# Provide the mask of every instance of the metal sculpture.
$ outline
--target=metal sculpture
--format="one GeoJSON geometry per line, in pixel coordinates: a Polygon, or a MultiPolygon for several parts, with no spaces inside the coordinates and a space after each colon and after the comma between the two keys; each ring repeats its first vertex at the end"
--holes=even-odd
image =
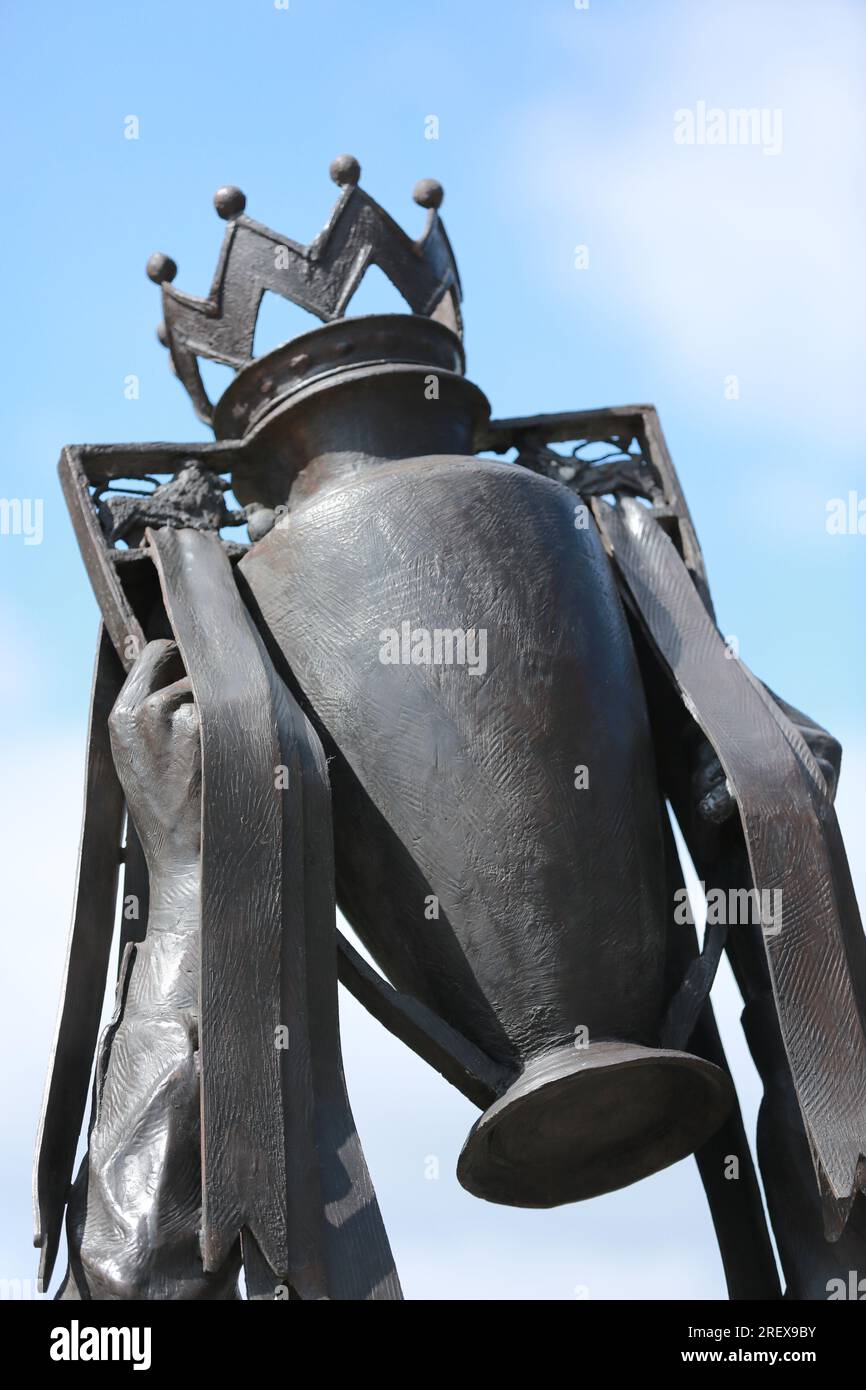
{"type": "Polygon", "coordinates": [[[653,408],[640,406],[491,422],[486,397],[464,377],[457,268],[438,212],[443,190],[427,179],[413,195],[429,212],[425,234],[414,242],[358,187],[359,163],[345,155],[330,167],[342,195],[323,234],[305,248],[248,219],[240,190],[221,188],[214,203],[228,225],[211,295],[199,300],[174,289],[175,263],[159,254],[147,266],[163,295],[162,339],[198,413],[217,433],[215,444],[67,447],[59,476],[103,618],[94,683],[79,878],[58,1032],[46,1094],[35,1173],[37,1236],[47,1286],[66,1209],[70,1264],[59,1298],[233,1299],[242,1262],[249,1298],[396,1299],[401,1291],[347,1099],[338,1039],[337,976],[387,1026],[483,1110],[457,1161],[460,1181],[493,1202],[546,1207],[615,1189],[695,1152],[717,1230],[731,1297],[778,1297],[779,1284],[748,1146],[708,996],[721,951],[727,948],[746,1002],[745,1029],[765,1086],[758,1155],[789,1297],[824,1297],[827,1278],[863,1263],[866,1126],[866,951],[832,803],[841,751],[828,733],[768,691],[727,649],[716,627],[698,539],[653,408]],[[684,895],[666,799],[707,887],[774,906],[751,921],[709,923],[702,948],[676,907],[684,895]],[[254,321],[265,290],[283,294],[325,325],[253,360],[254,321]],[[345,318],[350,297],[372,263],[402,291],[412,313],[345,318]],[[121,861],[123,914],[115,1015],[97,1047],[121,861]],[[238,374],[214,408],[206,396],[197,357],[230,363],[238,374]],[[373,971],[334,927],[337,902],[383,971],[373,971]],[[96,1053],[87,1159],[71,1181],[96,1053]],[[244,523],[250,544],[223,540],[220,528],[244,523]]]}

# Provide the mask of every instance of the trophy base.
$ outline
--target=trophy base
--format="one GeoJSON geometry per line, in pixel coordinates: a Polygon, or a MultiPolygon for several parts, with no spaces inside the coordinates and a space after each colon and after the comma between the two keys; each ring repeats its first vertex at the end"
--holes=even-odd
{"type": "Polygon", "coordinates": [[[692,1054],[617,1042],[599,1042],[580,1049],[570,1045],[532,1059],[515,1082],[474,1124],[458,1160],[457,1177],[466,1190],[491,1202],[523,1207],[545,1208],[590,1198],[621,1188],[679,1161],[701,1146],[726,1118],[734,1098],[728,1074],[692,1054]]]}

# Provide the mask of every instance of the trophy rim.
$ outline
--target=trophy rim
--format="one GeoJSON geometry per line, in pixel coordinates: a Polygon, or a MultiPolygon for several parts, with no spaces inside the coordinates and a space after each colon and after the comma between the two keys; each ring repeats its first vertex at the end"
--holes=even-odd
{"type": "Polygon", "coordinates": [[[708,1061],[688,1053],[606,1040],[577,1049],[573,1043],[532,1059],[507,1091],[480,1117],[469,1134],[458,1161],[457,1178],[467,1191],[490,1202],[521,1207],[547,1208],[588,1199],[628,1186],[685,1158],[703,1145],[725,1120],[734,1102],[733,1086],[728,1074],[708,1061]]]}

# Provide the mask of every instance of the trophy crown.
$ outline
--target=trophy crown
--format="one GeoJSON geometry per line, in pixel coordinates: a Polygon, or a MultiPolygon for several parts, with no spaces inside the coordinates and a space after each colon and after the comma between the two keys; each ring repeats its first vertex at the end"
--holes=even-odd
{"type": "Polygon", "coordinates": [[[415,202],[429,211],[422,236],[414,241],[359,185],[361,169],[353,155],[341,155],[330,163],[330,176],[342,191],[324,228],[308,246],[300,245],[247,216],[245,194],[233,185],[220,188],[214,196],[215,209],[227,225],[211,290],[205,299],[175,289],[176,263],[166,254],[155,252],[147,262],[147,276],[161,286],[164,318],[157,335],[170,352],[172,367],[189,394],[199,418],[212,425],[215,412],[201,380],[197,359],[202,357],[241,369],[252,360],[255,326],[263,294],[269,290],[293,302],[327,323],[342,318],[369,266],[377,265],[402,295],[413,314],[433,318],[461,335],[460,284],[456,263],[439,211],[445,193],[437,181],[423,178],[412,191],[415,202]]]}

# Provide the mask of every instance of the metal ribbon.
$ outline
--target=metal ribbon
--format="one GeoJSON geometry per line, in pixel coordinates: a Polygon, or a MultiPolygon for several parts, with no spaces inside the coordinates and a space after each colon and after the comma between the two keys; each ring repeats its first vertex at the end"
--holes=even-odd
{"type": "Polygon", "coordinates": [[[114,768],[106,720],[123,684],[124,674],[105,627],[100,627],[90,706],[84,804],[73,915],[70,931],[59,1014],[49,1066],[37,1141],[33,1181],[35,1227],[34,1244],[41,1249],[38,1286],[41,1293],[48,1287],[56,1258],[78,1141],[87,1102],[92,1063],[97,1041],[113,933],[124,807],[124,798],[114,768]]]}
{"type": "Polygon", "coordinates": [[[802,737],[747,667],[729,654],[675,548],[646,507],[626,498],[615,507],[597,500],[593,509],[606,543],[633,598],[645,628],[679,688],[683,700],[717,753],[738,805],[755,888],[781,891],[782,930],[763,934],[780,1026],[823,1198],[827,1234],[831,1239],[842,1232],[856,1191],[866,1186],[866,1057],[862,988],[866,972],[866,948],[837,821],[820,771],[802,737]]]}
{"type": "Polygon", "coordinates": [[[203,1258],[206,1270],[219,1266],[240,1234],[250,1295],[269,1298],[282,1280],[299,1298],[388,1299],[401,1297],[391,1253],[349,1106],[339,1047],[330,789],[325,758],[316,733],[276,673],[240,595],[217,533],[162,529],[147,533],[169,617],[198,705],[202,745],[201,956],[200,1038],[202,1105],[203,1258]]]}

